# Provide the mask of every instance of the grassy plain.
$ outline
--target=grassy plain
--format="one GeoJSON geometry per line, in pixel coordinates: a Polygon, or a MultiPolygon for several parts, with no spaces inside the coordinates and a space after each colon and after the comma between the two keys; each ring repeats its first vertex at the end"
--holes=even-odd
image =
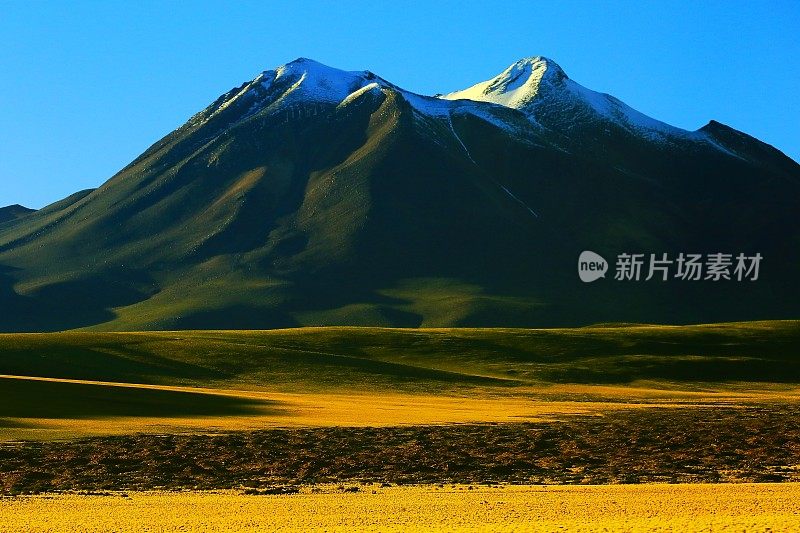
{"type": "Polygon", "coordinates": [[[0,440],[45,439],[143,432],[231,430],[307,426],[379,426],[552,420],[574,415],[600,415],[615,410],[653,407],[742,406],[792,402],[800,400],[800,321],[776,321],[692,326],[604,326],[570,329],[444,329],[312,328],[288,330],[115,333],[80,332],[0,335],[0,440]]]}
{"type": "Polygon", "coordinates": [[[432,329],[320,328],[262,331],[195,331],[123,333],[78,332],[0,335],[0,495],[0,522],[1,531],[287,530],[504,530],[727,531],[790,530],[800,527],[798,502],[800,473],[800,320],[688,326],[607,325],[570,329],[432,329]]]}
{"type": "Polygon", "coordinates": [[[134,531],[408,531],[654,531],[793,531],[800,525],[800,484],[792,484],[552,486],[440,486],[384,487],[377,485],[361,485],[356,493],[333,486],[304,487],[299,494],[247,496],[235,491],[188,493],[149,492],[98,496],[72,495],[32,496],[0,500],[0,521],[3,531],[77,532],[134,531]]]}

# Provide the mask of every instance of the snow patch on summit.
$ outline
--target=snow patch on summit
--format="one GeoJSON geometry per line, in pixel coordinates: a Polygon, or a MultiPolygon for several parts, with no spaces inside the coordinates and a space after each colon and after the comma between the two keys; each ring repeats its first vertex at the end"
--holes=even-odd
{"type": "Polygon", "coordinates": [[[462,99],[493,103],[517,109],[522,108],[533,102],[537,95],[541,84],[546,75],[550,77],[562,75],[563,71],[553,62],[541,56],[529,58],[524,58],[511,65],[497,76],[491,79],[474,85],[464,90],[446,94],[440,98],[448,100],[458,100],[462,99]]]}
{"type": "Polygon", "coordinates": [[[680,137],[698,140],[705,137],[702,133],[694,132],[675,127],[648,116],[632,108],[616,98],[610,95],[593,91],[567,78],[565,85],[570,94],[578,101],[587,105],[593,110],[595,114],[604,119],[615,123],[635,133],[648,137],[653,140],[662,140],[666,137],[680,137]]]}
{"type": "Polygon", "coordinates": [[[702,131],[690,131],[675,127],[650,117],[630,107],[613,96],[591,90],[570,79],[554,61],[541,56],[520,59],[492,79],[474,85],[466,89],[450,93],[440,97],[449,100],[468,100],[491,103],[520,110],[531,120],[552,130],[569,131],[579,123],[603,122],[613,124],[637,136],[656,142],[690,141],[706,143],[723,149],[702,131]]]}
{"type": "Polygon", "coordinates": [[[362,95],[370,91],[374,91],[381,92],[381,87],[376,81],[362,87],[351,93],[342,100],[338,105],[338,107],[343,107],[353,101],[357,99],[362,95]]]}
{"type": "Polygon", "coordinates": [[[277,68],[275,81],[285,77],[296,80],[285,96],[292,92],[296,92],[303,97],[314,101],[339,104],[353,92],[363,87],[367,83],[365,72],[351,72],[332,68],[312,60],[302,58],[277,68]]]}

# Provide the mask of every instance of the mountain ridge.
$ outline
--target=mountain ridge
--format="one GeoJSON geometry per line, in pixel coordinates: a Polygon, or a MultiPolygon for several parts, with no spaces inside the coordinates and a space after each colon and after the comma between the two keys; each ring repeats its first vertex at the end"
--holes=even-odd
{"type": "Polygon", "coordinates": [[[28,208],[19,204],[14,204],[0,208],[0,224],[18,219],[36,211],[37,210],[28,208]]]}

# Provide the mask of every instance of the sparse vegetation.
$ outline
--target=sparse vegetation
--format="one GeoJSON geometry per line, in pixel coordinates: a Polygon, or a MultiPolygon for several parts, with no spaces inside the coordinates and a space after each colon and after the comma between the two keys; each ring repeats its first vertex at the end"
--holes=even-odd
{"type": "Polygon", "coordinates": [[[794,404],[736,408],[714,407],[659,408],[619,411],[593,417],[571,416],[555,422],[386,427],[337,427],[174,435],[135,435],[93,438],[61,442],[10,442],[0,446],[0,490],[7,494],[34,493],[82,489],[95,491],[168,489],[172,490],[248,488],[255,494],[304,484],[339,483],[343,491],[353,490],[352,482],[405,484],[472,483],[562,484],[755,482],[800,481],[800,413],[794,404]]]}

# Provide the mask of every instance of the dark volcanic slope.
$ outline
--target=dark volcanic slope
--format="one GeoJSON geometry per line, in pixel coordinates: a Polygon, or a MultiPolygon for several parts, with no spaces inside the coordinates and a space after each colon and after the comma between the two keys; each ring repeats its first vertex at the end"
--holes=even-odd
{"type": "Polygon", "coordinates": [[[614,98],[581,88],[548,59],[536,58],[520,61],[489,82],[439,99],[410,94],[369,72],[342,72],[305,59],[292,62],[229,92],[152,147],[97,190],[85,191],[14,222],[0,223],[0,324],[2,330],[48,330],[90,326],[108,329],[261,328],[316,324],[530,326],[610,321],[691,322],[798,316],[800,241],[800,166],[770,146],[714,121],[696,132],[682,131],[639,114],[614,98]],[[612,260],[620,252],[760,252],[765,258],[758,282],[613,282],[612,275],[589,286],[579,282],[575,270],[578,253],[588,248],[612,260]]]}

